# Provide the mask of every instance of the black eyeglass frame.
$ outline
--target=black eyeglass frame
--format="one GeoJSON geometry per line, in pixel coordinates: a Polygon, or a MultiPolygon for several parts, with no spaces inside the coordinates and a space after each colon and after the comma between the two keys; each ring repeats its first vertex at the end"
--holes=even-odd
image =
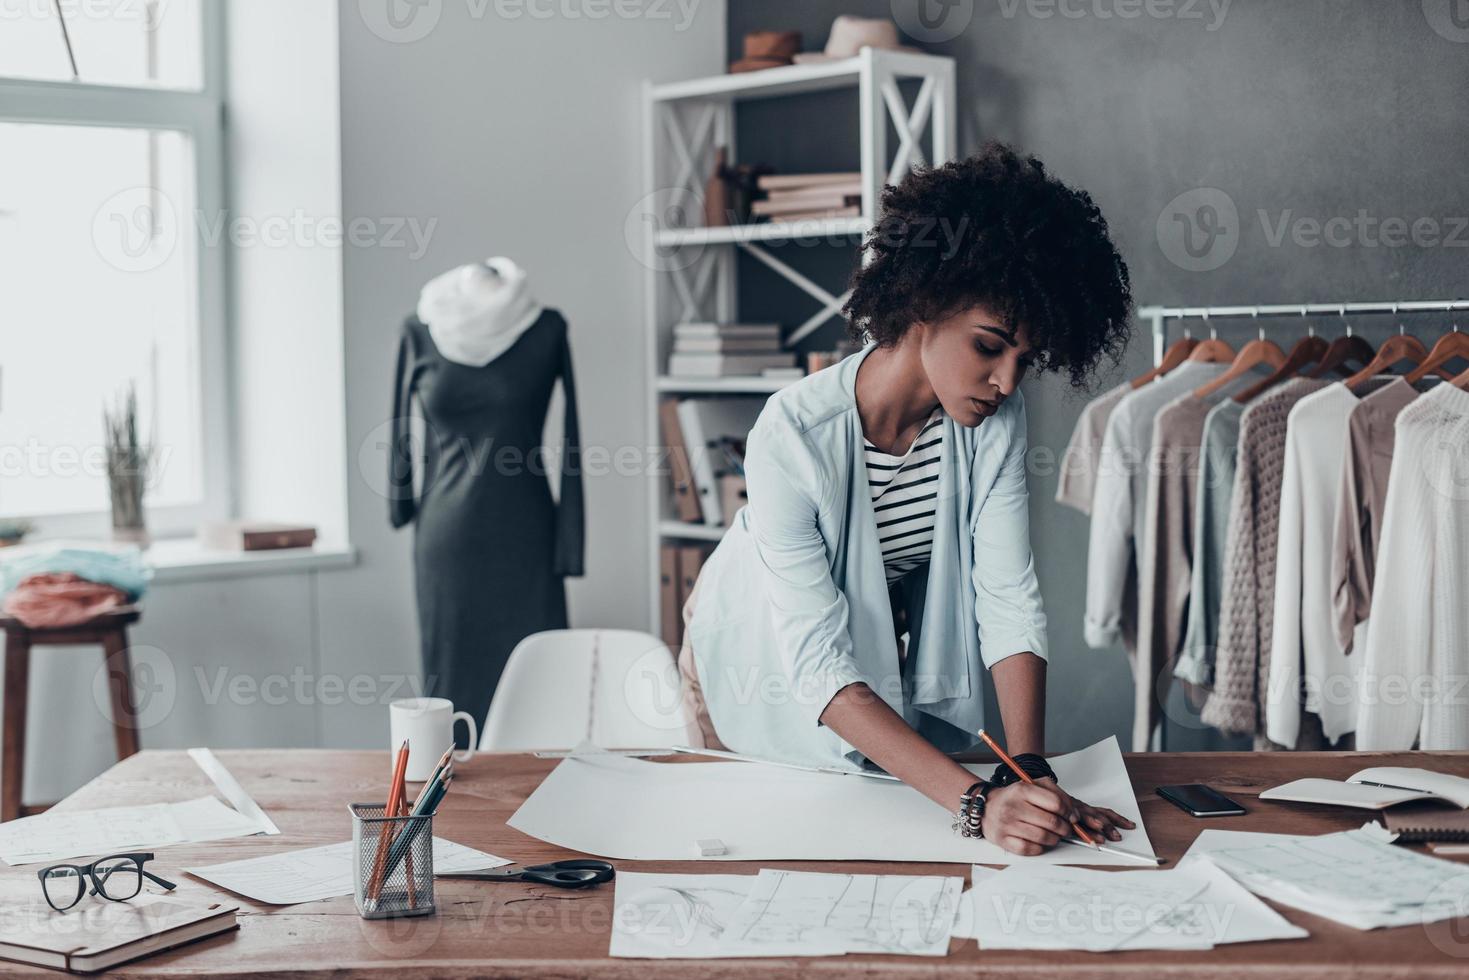
{"type": "Polygon", "coordinates": [[[36,872],[48,905],[59,912],[64,912],[76,906],[87,892],[86,883],[90,879],[92,886],[89,893],[110,901],[121,902],[128,901],[140,894],[144,877],[170,891],[174,890],[177,885],[147,870],[144,864],[156,856],[150,852],[133,852],[107,855],[85,865],[65,864],[51,865],[36,872]],[[117,899],[105,892],[105,878],[120,869],[104,869],[104,876],[99,879],[97,866],[110,861],[117,861],[130,858],[137,866],[139,875],[138,890],[131,895],[117,899]],[[58,870],[68,870],[73,872],[77,881],[76,897],[71,903],[61,906],[54,901],[47,886],[48,875],[58,870]]]}

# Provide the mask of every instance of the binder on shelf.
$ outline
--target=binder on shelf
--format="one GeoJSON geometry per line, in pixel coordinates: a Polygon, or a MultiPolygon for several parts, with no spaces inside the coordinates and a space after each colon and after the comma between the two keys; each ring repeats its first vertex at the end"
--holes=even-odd
{"type": "Polygon", "coordinates": [[[696,523],[702,520],[699,500],[693,477],[688,446],[683,433],[678,410],[679,402],[675,399],[664,399],[659,406],[659,418],[665,441],[669,451],[669,464],[676,513],[679,520],[696,523]]]}
{"type": "Polygon", "coordinates": [[[672,649],[677,651],[680,645],[682,624],[681,615],[682,604],[679,600],[680,587],[678,561],[678,546],[663,543],[660,547],[660,618],[662,639],[672,649]]]}
{"type": "Polygon", "coordinates": [[[677,547],[677,563],[678,577],[674,608],[681,612],[682,607],[695,586],[698,574],[707,556],[706,548],[698,545],[683,545],[677,547]]]}
{"type": "Polygon", "coordinates": [[[689,398],[677,402],[676,410],[680,428],[688,450],[693,482],[698,496],[698,505],[705,524],[718,527],[727,523],[721,506],[718,476],[725,470],[723,450],[719,440],[724,436],[745,437],[756,422],[765,400],[758,398],[689,398]]]}

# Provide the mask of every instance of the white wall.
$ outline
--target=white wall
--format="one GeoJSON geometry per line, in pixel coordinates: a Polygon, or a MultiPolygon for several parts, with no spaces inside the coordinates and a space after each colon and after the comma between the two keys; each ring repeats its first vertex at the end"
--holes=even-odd
{"type": "Polygon", "coordinates": [[[315,524],[324,540],[339,541],[345,537],[344,381],[342,367],[342,232],[336,10],[324,0],[250,0],[228,4],[229,79],[227,108],[231,226],[238,229],[231,248],[232,318],[231,358],[235,383],[236,501],[242,516],[265,520],[302,521],[315,524]]]}
{"type": "MultiPolygon", "coordinates": [[[[562,310],[570,322],[584,446],[646,446],[642,413],[641,274],[622,232],[625,218],[640,195],[639,84],[718,72],[723,66],[725,0],[687,0],[666,4],[667,18],[541,19],[528,13],[551,5],[444,0],[414,7],[391,0],[343,0],[332,18],[327,0],[237,0],[231,6],[234,143],[239,154],[231,175],[239,215],[330,217],[339,197],[344,220],[365,219],[380,243],[334,249],[294,239],[285,247],[248,247],[235,257],[235,364],[242,469],[238,493],[250,516],[303,517],[330,529],[345,473],[346,529],[361,558],[352,569],[157,584],[133,637],[144,680],[164,682],[144,709],[143,746],[372,746],[387,742],[385,700],[411,692],[419,674],[410,533],[390,531],[382,489],[386,464],[376,439],[391,410],[391,377],[398,333],[423,281],[447,267],[492,254],[509,254],[529,270],[541,300],[562,310]],[[381,12],[388,6],[439,13],[432,31],[408,44],[385,39],[381,12]],[[340,98],[340,170],[333,106],[340,98]],[[515,21],[497,16],[497,9],[528,11],[515,21]]],[[[100,652],[60,650],[39,655],[32,689],[27,799],[55,800],[108,766],[111,736],[93,695],[100,652]]],[[[572,625],[644,626],[647,582],[645,479],[634,475],[587,477],[587,575],[567,583],[572,625]]],[[[613,5],[567,0],[555,9],[596,11],[613,5]]]]}
{"type": "MultiPolygon", "coordinates": [[[[397,34],[381,18],[383,3],[345,3],[340,7],[343,192],[344,215],[381,221],[414,220],[433,231],[421,258],[392,247],[348,247],[345,259],[349,529],[364,559],[353,572],[320,575],[322,670],[378,674],[414,668],[417,658],[409,532],[390,532],[381,488],[386,465],[373,447],[374,433],[389,418],[393,359],[402,320],[412,310],[420,284],[446,268],[487,255],[508,254],[528,270],[541,301],[563,310],[570,325],[584,445],[615,448],[648,444],[642,415],[641,270],[624,241],[624,220],[641,194],[639,86],[646,77],[661,81],[718,72],[724,64],[724,0],[685,0],[685,4],[504,3],[445,0],[416,7],[422,18],[397,34]],[[577,13],[633,6],[656,15],[636,19],[532,16],[551,7],[577,13]]],[[[587,476],[587,576],[567,581],[572,625],[646,626],[646,480],[640,476],[587,476]]],[[[368,707],[323,714],[323,737],[328,745],[354,745],[382,733],[382,711],[368,707]]]]}

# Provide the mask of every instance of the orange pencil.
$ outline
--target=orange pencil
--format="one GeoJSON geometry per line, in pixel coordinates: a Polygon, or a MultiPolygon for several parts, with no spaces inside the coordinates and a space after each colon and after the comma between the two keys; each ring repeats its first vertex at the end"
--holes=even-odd
{"type": "MultiPolygon", "coordinates": [[[[385,817],[395,817],[406,793],[405,775],[409,754],[409,742],[406,738],[398,751],[393,772],[388,801],[384,813],[385,817]]],[[[383,883],[382,879],[386,866],[388,845],[391,839],[391,825],[384,821],[381,828],[379,846],[374,865],[374,870],[369,882],[369,899],[375,903],[380,894],[383,883]]]]}
{"type": "MultiPolygon", "coordinates": [[[[1023,782],[1034,785],[1034,780],[982,729],[977,733],[990,749],[995,752],[1002,762],[1018,775],[1023,782]]],[[[1077,822],[1073,822],[1071,826],[1078,837],[1088,845],[1095,848],[1097,844],[1077,822]]]]}

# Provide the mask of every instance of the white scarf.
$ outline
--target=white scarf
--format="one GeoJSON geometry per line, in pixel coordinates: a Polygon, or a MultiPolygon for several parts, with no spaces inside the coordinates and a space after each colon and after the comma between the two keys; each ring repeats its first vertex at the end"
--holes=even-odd
{"type": "Polygon", "coordinates": [[[530,294],[525,272],[508,258],[494,257],[485,261],[456,268],[435,278],[424,286],[417,307],[417,315],[426,325],[440,353],[448,360],[473,367],[482,367],[511,347],[523,332],[538,320],[543,310],[530,294]]]}

